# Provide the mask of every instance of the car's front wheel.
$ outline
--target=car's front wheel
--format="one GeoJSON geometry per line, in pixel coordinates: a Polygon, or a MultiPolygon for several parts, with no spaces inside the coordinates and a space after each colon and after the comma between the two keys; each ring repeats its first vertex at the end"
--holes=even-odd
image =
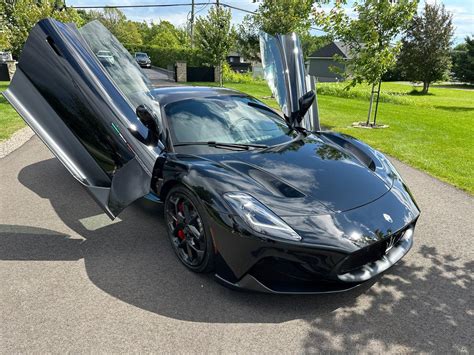
{"type": "Polygon", "coordinates": [[[201,202],[197,199],[191,191],[182,186],[175,186],[169,192],[165,200],[164,211],[168,234],[175,252],[182,263],[191,270],[197,272],[208,272],[213,269],[214,259],[213,246],[204,209],[201,202]]]}

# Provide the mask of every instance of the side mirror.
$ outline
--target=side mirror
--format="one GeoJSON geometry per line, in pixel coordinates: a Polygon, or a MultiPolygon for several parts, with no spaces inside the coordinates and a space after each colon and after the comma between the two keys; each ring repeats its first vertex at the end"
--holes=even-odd
{"type": "Polygon", "coordinates": [[[143,143],[149,145],[156,145],[158,142],[158,137],[159,133],[158,128],[157,119],[155,115],[151,109],[147,105],[141,104],[136,109],[136,114],[139,119],[148,130],[146,138],[144,137],[137,131],[133,131],[132,134],[139,140],[143,143]]]}
{"type": "Polygon", "coordinates": [[[301,122],[302,119],[308,111],[314,101],[316,96],[313,90],[311,90],[299,98],[299,112],[298,110],[296,119],[298,123],[301,122]]]}

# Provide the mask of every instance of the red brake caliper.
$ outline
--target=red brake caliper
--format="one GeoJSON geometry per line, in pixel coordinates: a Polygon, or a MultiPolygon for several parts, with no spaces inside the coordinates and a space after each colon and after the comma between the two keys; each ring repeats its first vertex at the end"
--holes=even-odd
{"type": "Polygon", "coordinates": [[[185,235],[183,230],[179,229],[181,230],[178,230],[177,234],[179,239],[183,240],[185,239],[185,235]]]}
{"type": "MultiPolygon", "coordinates": [[[[185,238],[185,234],[183,230],[181,229],[179,229],[177,233],[178,238],[181,238],[179,239],[184,240],[185,238]]],[[[184,213],[184,204],[185,203],[181,202],[178,204],[178,208],[179,212],[184,213]]]]}

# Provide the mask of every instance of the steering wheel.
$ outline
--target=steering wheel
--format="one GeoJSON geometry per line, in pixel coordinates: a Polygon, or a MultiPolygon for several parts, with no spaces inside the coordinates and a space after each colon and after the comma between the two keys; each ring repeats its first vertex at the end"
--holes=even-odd
{"type": "Polygon", "coordinates": [[[250,118],[246,117],[240,117],[233,123],[229,124],[229,126],[228,126],[230,130],[234,130],[236,126],[237,126],[243,122],[246,121],[253,121],[250,118]]]}

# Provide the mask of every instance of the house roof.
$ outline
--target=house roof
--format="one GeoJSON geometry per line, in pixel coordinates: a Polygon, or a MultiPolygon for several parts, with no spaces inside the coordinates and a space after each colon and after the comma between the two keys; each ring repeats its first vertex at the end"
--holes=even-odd
{"type": "Polygon", "coordinates": [[[341,42],[332,42],[327,45],[319,49],[312,53],[309,57],[312,58],[332,58],[335,54],[339,55],[345,59],[350,58],[349,51],[349,47],[343,43],[341,42]]]}

